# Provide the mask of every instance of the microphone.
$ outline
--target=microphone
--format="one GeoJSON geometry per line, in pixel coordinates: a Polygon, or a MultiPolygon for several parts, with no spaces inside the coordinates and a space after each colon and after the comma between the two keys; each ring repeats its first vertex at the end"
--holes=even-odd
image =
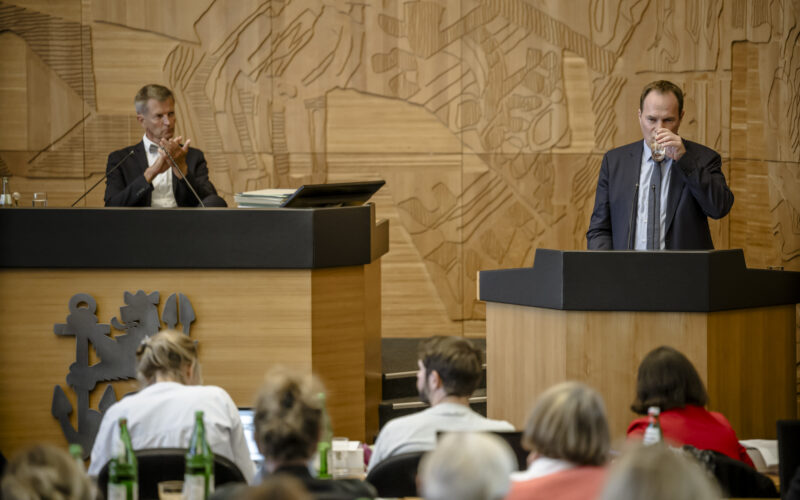
{"type": "Polygon", "coordinates": [[[104,180],[120,166],[127,159],[135,154],[132,148],[127,155],[126,155],[109,170],[105,174],[105,175],[92,186],[77,199],[70,207],[73,207],[80,201],[90,193],[97,185],[104,180]]]}
{"type": "Polygon", "coordinates": [[[636,209],[638,198],[639,184],[637,181],[635,188],[633,199],[631,205],[631,214],[629,222],[628,235],[628,249],[631,250],[634,248],[633,243],[633,239],[635,231],[636,213],[636,209]]]}
{"type": "Polygon", "coordinates": [[[195,198],[196,198],[199,203],[201,207],[206,208],[204,204],[195,190],[190,183],[181,170],[178,166],[171,154],[164,148],[160,148],[167,156],[175,169],[178,173],[181,178],[186,184],[195,198]]]}

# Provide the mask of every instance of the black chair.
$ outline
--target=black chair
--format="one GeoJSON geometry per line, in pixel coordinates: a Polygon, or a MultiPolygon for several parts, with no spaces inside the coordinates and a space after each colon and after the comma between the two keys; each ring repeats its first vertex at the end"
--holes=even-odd
{"type": "Polygon", "coordinates": [[[425,452],[410,452],[402,454],[391,456],[376,465],[367,476],[366,481],[375,487],[379,497],[391,498],[414,497],[418,496],[416,480],[419,463],[425,452]]]}
{"type": "MultiPolygon", "coordinates": [[[[163,481],[178,480],[183,480],[185,469],[185,459],[186,449],[172,448],[150,449],[135,450],[138,466],[139,490],[139,498],[145,500],[158,498],[158,483],[163,481]]],[[[246,482],[243,474],[233,462],[225,457],[215,454],[214,478],[216,487],[233,482],[246,482]]],[[[105,463],[98,476],[98,486],[103,495],[107,491],[108,475],[108,463],[105,463]]]]}
{"type": "Polygon", "coordinates": [[[719,452],[711,450],[700,450],[690,445],[684,445],[683,450],[697,459],[716,479],[723,492],[724,498],[775,498],[779,497],[778,491],[771,479],[761,474],[745,463],[727,456],[719,452]]]}
{"type": "Polygon", "coordinates": [[[782,497],[789,498],[789,492],[792,480],[797,474],[800,474],[800,420],[779,420],[777,423],[777,435],[779,459],[779,474],[782,497]]]}

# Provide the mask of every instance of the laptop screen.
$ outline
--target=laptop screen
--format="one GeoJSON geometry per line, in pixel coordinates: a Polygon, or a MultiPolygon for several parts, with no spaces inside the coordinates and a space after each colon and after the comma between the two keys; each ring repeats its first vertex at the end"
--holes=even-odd
{"type": "Polygon", "coordinates": [[[238,410],[248,448],[252,459],[256,466],[260,466],[263,462],[263,458],[258,449],[254,436],[255,427],[254,424],[254,410],[251,408],[239,408],[238,410]]]}

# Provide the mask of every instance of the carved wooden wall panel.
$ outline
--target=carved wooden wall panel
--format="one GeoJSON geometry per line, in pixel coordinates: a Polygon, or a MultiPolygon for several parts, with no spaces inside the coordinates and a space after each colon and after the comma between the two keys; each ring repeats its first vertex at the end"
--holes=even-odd
{"type": "MultiPolygon", "coordinates": [[[[435,333],[483,335],[484,307],[474,299],[477,270],[531,265],[535,248],[583,249],[600,161],[605,150],[641,138],[636,115],[641,86],[659,77],[674,80],[687,92],[681,135],[718,149],[736,200],[731,216],[711,224],[717,248],[743,247],[750,267],[782,266],[800,271],[800,2],[796,0],[578,0],[567,2],[555,0],[378,0],[355,3],[338,0],[20,0],[0,3],[0,170],[28,205],[33,191],[47,191],[51,206],[67,206],[103,174],[107,153],[138,141],[142,133],[133,115],[132,96],[142,84],[156,82],[170,86],[177,96],[178,131],[206,153],[214,183],[231,203],[235,192],[316,182],[384,178],[388,183],[377,197],[379,216],[391,219],[391,251],[383,260],[383,331],[385,336],[423,336],[435,333]]],[[[87,197],[84,206],[102,206],[102,187],[87,197]]]]}

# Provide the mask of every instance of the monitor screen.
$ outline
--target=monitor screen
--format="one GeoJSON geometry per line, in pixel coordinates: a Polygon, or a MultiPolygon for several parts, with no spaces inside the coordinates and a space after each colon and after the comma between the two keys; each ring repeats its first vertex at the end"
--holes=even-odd
{"type": "Polygon", "coordinates": [[[369,181],[304,185],[299,188],[281,204],[282,207],[291,208],[304,208],[360,205],[367,201],[371,196],[386,183],[382,180],[369,181]]]}
{"type": "Polygon", "coordinates": [[[254,436],[254,432],[255,428],[254,423],[254,410],[251,408],[239,408],[239,414],[248,448],[252,460],[259,468],[264,460],[258,449],[254,436]]]}

